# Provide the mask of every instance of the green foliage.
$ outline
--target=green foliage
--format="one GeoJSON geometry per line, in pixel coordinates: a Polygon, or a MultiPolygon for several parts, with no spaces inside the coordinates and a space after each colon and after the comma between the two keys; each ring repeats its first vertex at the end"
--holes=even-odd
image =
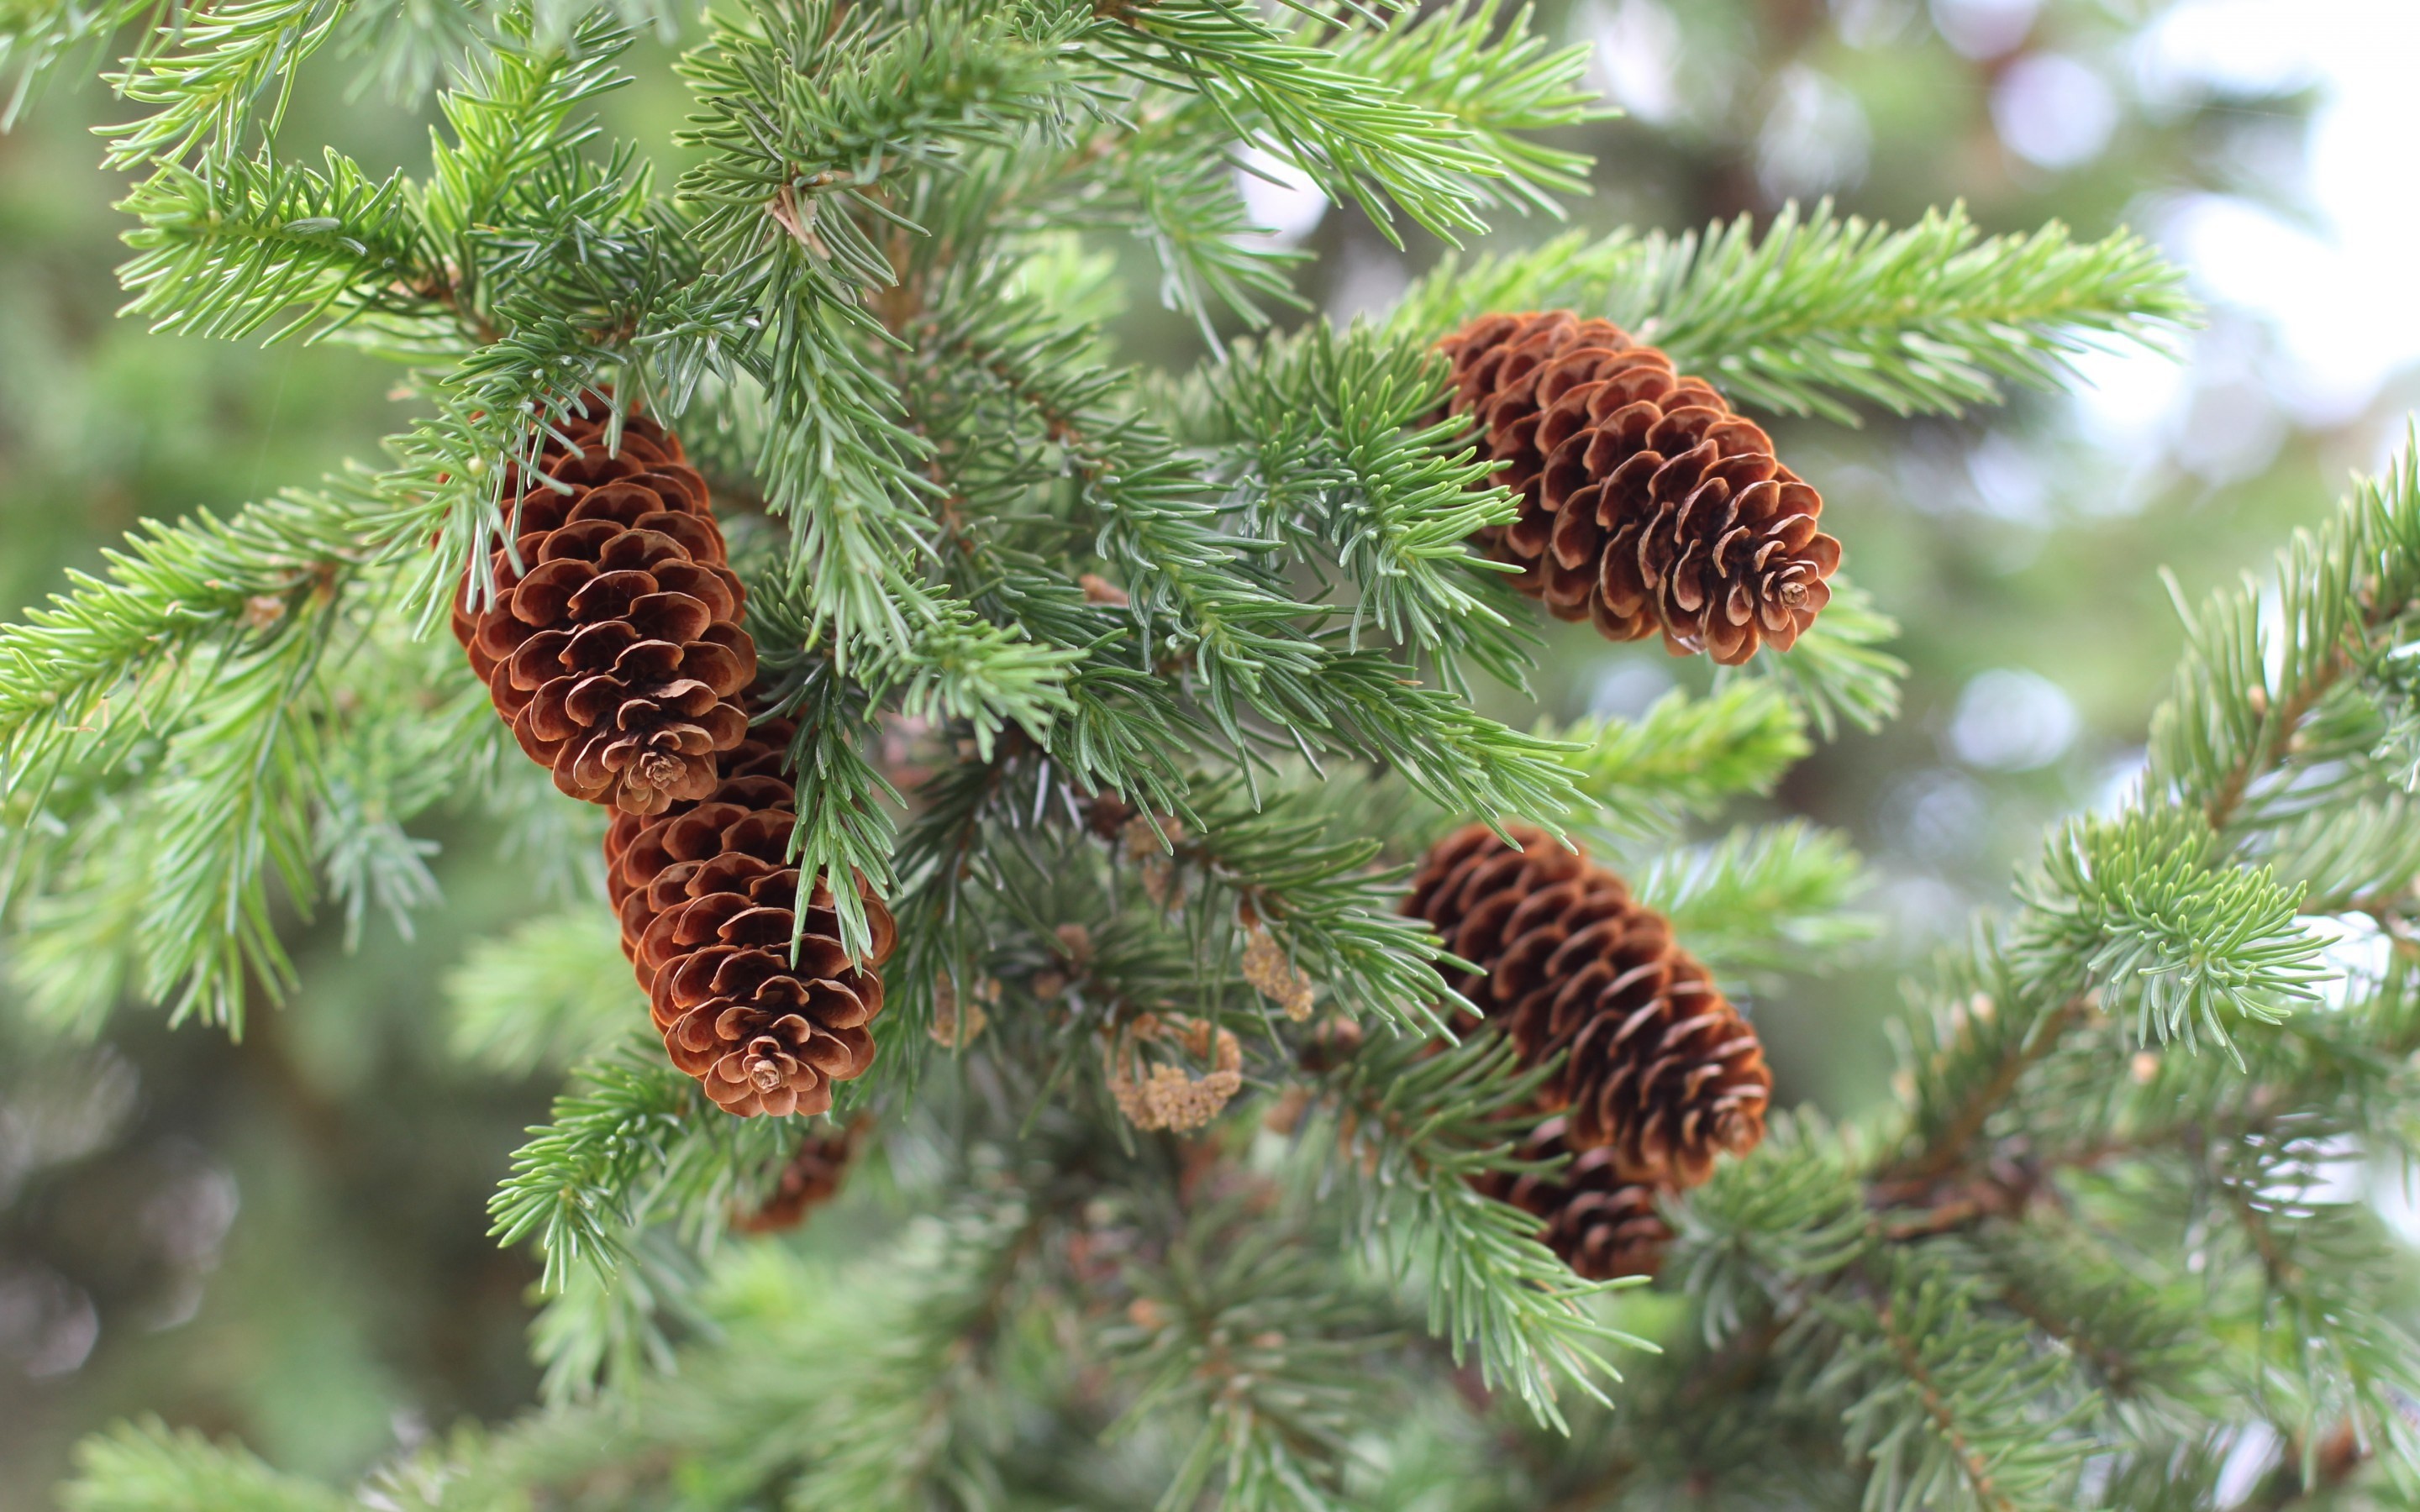
{"type": "Polygon", "coordinates": [[[247,1450],[218,1446],[191,1429],[172,1430],[156,1419],[147,1419],[88,1441],[79,1450],[79,1477],[69,1489],[64,1504],[77,1512],[168,1512],[181,1508],[208,1507],[231,1512],[331,1512],[350,1504],[348,1498],[306,1481],[281,1475],[247,1450]]]}
{"type": "Polygon", "coordinates": [[[329,149],[325,174],[281,162],[268,155],[218,161],[205,174],[169,163],[119,206],[144,224],[126,239],[143,255],[122,267],[121,279],[134,296],[126,312],[150,317],[154,329],[231,338],[248,337],[289,311],[295,312],[267,341],[310,329],[333,314],[338,323],[394,301],[402,314],[417,313],[423,301],[389,291],[427,283],[428,264],[399,174],[374,183],[354,162],[329,149]]]}
{"type": "Polygon", "coordinates": [[[1617,235],[1600,242],[1566,236],[1531,252],[1439,266],[1405,301],[1395,318],[1399,328],[1442,332],[1482,311],[1570,305],[1612,319],[1749,405],[1853,423],[1858,402],[1899,413],[1954,412],[1999,398],[2004,381],[2039,386],[2056,380],[2067,359],[2100,343],[2140,339],[2186,320],[2193,311],[2173,270],[2142,240],[2125,233],[2080,246],[2055,223],[2030,234],[1983,238],[1961,208],[1934,212],[1902,231],[1833,214],[1826,203],[1803,217],[1788,208],[1761,233],[1745,218],[1678,237],[1617,235]]]}
{"type": "MultiPolygon", "coordinates": [[[[1534,1237],[1533,1225],[1520,1211],[1477,1193],[1468,1179],[1483,1170],[1518,1168],[1506,1151],[1519,1107],[1542,1073],[1516,1072],[1510,1043],[1486,1036],[1437,1056],[1409,1038],[1373,1045],[1331,1073],[1326,1090],[1335,1108],[1326,1134],[1342,1159],[1317,1158],[1318,1180],[1337,1181],[1346,1189],[1348,1224],[1397,1273],[1419,1276],[1427,1293],[1429,1328],[1452,1342],[1455,1362],[1474,1351],[1481,1379],[1492,1389],[1509,1389],[1544,1422],[1562,1423],[1558,1389],[1566,1383],[1601,1401],[1613,1370],[1607,1350],[1645,1343],[1599,1319],[1589,1304],[1605,1287],[1581,1281],[1534,1237]]],[[[1303,1147],[1318,1149],[1316,1133],[1303,1147]]]]}
{"type": "Polygon", "coordinates": [[[1582,792],[1610,827],[1646,836],[1677,827],[1686,820],[1710,817],[1736,795],[1766,793],[1809,748],[1798,713],[1766,683],[1742,680],[1731,683],[1709,698],[1693,698],[1677,690],[1662,697],[1636,720],[1614,718],[1582,723],[1562,733],[1578,749],[1569,759],[1582,792]]]}
{"type": "Polygon", "coordinates": [[[526,1076],[543,1070],[557,1072],[609,1049],[645,1012],[644,995],[632,979],[629,964],[620,953],[613,918],[585,898],[577,906],[535,918],[474,944],[446,979],[450,1042],[456,1056],[503,1075],[526,1076]]]}
{"type": "Polygon", "coordinates": [[[1691,951],[1719,972],[1810,970],[1877,933],[1874,919],[1847,912],[1847,904],[1865,881],[1862,860],[1839,834],[1793,822],[1734,831],[1710,845],[1685,847],[1662,854],[1636,886],[1639,900],[1664,913],[1691,951]]]}
{"type": "MultiPolygon", "coordinates": [[[[11,970],[57,1026],[90,1033],[130,995],[239,1026],[246,992],[287,987],[287,916],[332,899],[349,940],[430,900],[438,817],[506,817],[535,868],[591,875],[596,839],[519,759],[436,621],[482,598],[529,461],[576,410],[673,424],[723,501],[773,713],[791,720],[802,875],[859,878],[898,918],[875,1068],[840,1095],[881,1131],[841,1202],[796,1242],[739,1241],[808,1129],[722,1115],[660,1055],[595,889],[473,947],[448,980],[456,1051],[505,1076],[574,1071],[491,1201],[492,1238],[538,1252],[543,1412],[396,1458],[361,1498],[403,1506],[1590,1505],[1736,1497],[1765,1504],[2012,1508],[2205,1503],[2230,1434],[2268,1424],[2311,1485],[2342,1429],[2394,1479],[2414,1459],[2409,1252],[2324,1171],[2408,1145],[2420,1003],[2412,902],[2410,652],[2420,629],[2420,462],[2408,455],[2254,586],[2196,610],[2140,801],[2059,829],[2008,921],[1984,927],[1903,1026],[1902,1099],[1852,1124],[1777,1112],[1763,1146],[1662,1205],[1675,1240],[1658,1289],[1585,1283],[1481,1177],[1556,1177],[1517,1158],[1547,1076],[1491,1029],[1456,1038],[1443,943],[1398,909],[1417,838],[1474,818],[1579,828],[1609,845],[1687,948],[1763,995],[1868,935],[1848,843],[1806,823],[1727,824],[1733,799],[1770,796],[1814,744],[1898,713],[1897,625],[1847,583],[1799,642],[1629,719],[1520,733],[1469,673],[1526,688],[1544,640],[1472,534],[1512,515],[1446,400],[1436,338],[1482,310],[1564,304],[1617,319],[1749,406],[1826,418],[1958,411],[2188,316],[2174,276],[2133,238],[1983,237],[1954,209],[1897,232],[1818,210],[1676,238],[1627,234],[1442,265],[1387,320],[1259,333],[1171,376],[1117,365],[1104,233],[1150,245],[1170,303],[1203,325],[1294,305],[1289,255],[1249,243],[1234,172],[1264,149],[1393,234],[1398,214],[1450,239],[1584,188],[1590,165],[1537,134],[1592,116],[1581,57],[1492,3],[1264,13],[1219,0],[726,6],[676,67],[693,100],[675,185],[586,118],[664,10],[434,3],[398,17],[330,0],[253,0],[166,17],[116,82],[147,116],[108,133],[130,190],[129,309],[164,332],[334,339],[402,363],[412,416],[385,462],[232,514],[153,527],[0,640],[0,798],[13,857],[11,970]],[[332,39],[399,89],[449,76],[425,177],[280,148],[287,89],[332,39]],[[2384,949],[2339,976],[2311,912],[2365,920],[2384,949]],[[1212,1122],[1131,1117],[1146,1062],[1212,1122]]],[[[194,1438],[137,1427],[89,1444],[71,1505],[299,1507],[339,1499],[194,1438]]],[[[31,5],[0,23],[19,76],[131,15],[31,5]]],[[[842,886],[840,932],[862,954],[869,912],[842,886]]]]}
{"type": "Polygon", "coordinates": [[[1839,1341],[1816,1385],[1854,1398],[1845,1414],[1845,1450],[1873,1462],[1864,1504],[1880,1512],[1911,1512],[1931,1508],[2048,1509],[2065,1506],[2074,1473],[2093,1450],[2081,1432],[2084,1407],[2052,1408],[2067,1363],[2039,1350],[2024,1320],[1982,1314],[1968,1288],[1917,1259],[1901,1257],[1883,1297],[1838,1317],[1839,1341]]]}
{"type": "Polygon", "coordinates": [[[273,138],[282,120],[296,68],[328,40],[345,8],[341,0],[243,0],[240,3],[194,11],[170,32],[168,46],[138,55],[128,71],[107,77],[121,98],[160,108],[144,118],[101,130],[111,142],[105,162],[112,168],[130,168],[148,162],[174,163],[194,156],[222,162],[241,150],[246,131],[256,129],[264,139],[273,138]]]}
{"type": "Polygon", "coordinates": [[[2299,894],[2280,887],[2270,873],[2226,866],[2221,843],[2196,812],[2171,810],[2128,813],[2115,823],[2074,822],[2050,842],[2041,877],[2023,891],[2034,910],[2017,949],[2050,959],[2076,961],[2104,987],[2103,1011],[2133,1018],[2138,1040],[2180,1038],[2191,1049],[2198,1033],[2222,1046],[2231,1043],[2226,1024],[2246,1018],[2273,1022],[2318,998],[2311,987],[2333,975],[2316,964],[2323,944],[2298,921],[2299,894]]]}

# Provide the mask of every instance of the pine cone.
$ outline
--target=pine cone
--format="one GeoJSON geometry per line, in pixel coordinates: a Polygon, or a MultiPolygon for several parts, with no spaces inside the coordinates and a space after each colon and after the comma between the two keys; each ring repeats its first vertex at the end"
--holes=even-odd
{"type": "Polygon", "coordinates": [[[1659,630],[1675,656],[1706,651],[1723,665],[1745,663],[1763,642],[1786,651],[1830,600],[1826,580],[1840,562],[1839,543],[1816,529],[1823,502],[1817,491],[1775,459],[1771,440],[1700,379],[1678,376],[1663,351],[1637,344],[1613,324],[1558,312],[1484,316],[1439,344],[1451,361],[1451,410],[1477,420],[1484,456],[1510,464],[1494,477],[1522,499],[1517,520],[1481,534],[1492,556],[1525,569],[1514,584],[1566,620],[1590,619],[1609,640],[1633,640],[1659,630]]]}
{"type": "Polygon", "coordinates": [[[864,897],[875,948],[863,966],[847,962],[827,881],[818,879],[801,929],[793,912],[800,873],[783,859],[794,824],[795,789],[780,772],[794,726],[777,718],[758,726],[720,758],[718,782],[702,800],[674,802],[659,814],[617,813],[605,841],[610,895],[620,915],[622,941],[649,994],[652,1015],[675,1066],[700,1080],[710,1098],[735,1116],[815,1114],[830,1107],[832,1082],[853,1079],[871,1066],[876,1047],[865,1026],[882,1008],[882,984],[876,969],[894,943],[894,922],[878,899],[864,897]],[[794,932],[798,936],[797,965],[790,964],[794,932]]]}
{"type": "Polygon", "coordinates": [[[592,400],[593,417],[572,419],[564,426],[579,452],[551,438],[514,512],[515,549],[494,553],[495,597],[474,613],[457,601],[453,629],[527,754],[551,767],[564,792],[639,815],[663,812],[671,803],[704,798],[716,785],[715,755],[739,744],[748,720],[734,698],[754,678],[755,648],[739,621],[744,590],[730,570],[702,477],[682,463],[678,440],[644,416],[627,416],[618,453],[604,452],[605,405],[592,400]]]}
{"type": "Polygon", "coordinates": [[[810,1134],[802,1139],[780,1175],[775,1190],[761,1207],[736,1219],[734,1227],[748,1233],[776,1232],[798,1227],[809,1212],[837,1196],[868,1123],[861,1116],[844,1129],[829,1134],[810,1134]]]}
{"type": "Polygon", "coordinates": [[[1622,1180],[1690,1186],[1703,1180],[1717,1151],[1745,1152],[1761,1140],[1771,1081],[1757,1037],[1715,987],[1702,965],[1674,942],[1663,916],[1635,902],[1619,877],[1534,829],[1512,827],[1521,848],[1510,848],[1485,825],[1472,824],[1434,847],[1417,872],[1403,911],[1435,926],[1450,950],[1481,968],[1454,984],[1489,1020],[1502,1024],[1527,1064],[1567,1057],[1546,1089],[1551,1107],[1568,1109],[1566,1137],[1575,1149],[1611,1148],[1622,1180]]]}
{"type": "Polygon", "coordinates": [[[1566,1120],[1559,1116],[1541,1122],[1516,1152],[1524,1161],[1544,1162],[1569,1155],[1572,1160],[1552,1174],[1535,1176],[1489,1171],[1474,1179],[1473,1185],[1485,1195],[1504,1200],[1542,1220],[1539,1238],[1584,1279],[1606,1280],[1627,1276],[1654,1276],[1673,1234],[1657,1211],[1658,1185],[1623,1179],[1615,1150],[1604,1148],[1574,1151],[1564,1138],[1566,1120]]]}

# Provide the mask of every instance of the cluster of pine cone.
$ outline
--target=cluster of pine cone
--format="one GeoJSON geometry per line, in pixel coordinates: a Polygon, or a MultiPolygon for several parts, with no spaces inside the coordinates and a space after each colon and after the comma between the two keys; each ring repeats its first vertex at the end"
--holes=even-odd
{"type": "MultiPolygon", "coordinates": [[[[609,402],[593,396],[512,482],[514,542],[491,554],[492,594],[474,610],[466,579],[453,629],[522,748],[568,795],[613,808],[605,858],[623,938],[672,1059],[729,1113],[782,1116],[828,1110],[833,1086],[867,1070],[894,924],[878,899],[863,895],[874,939],[865,961],[845,952],[828,876],[802,881],[787,859],[797,794],[783,766],[794,729],[765,707],[743,599],[703,480],[661,424],[630,413],[608,448],[609,402]]],[[[1823,609],[1840,548],[1817,528],[1821,496],[1774,457],[1771,440],[1706,385],[1607,322],[1551,312],[1484,316],[1439,343],[1452,364],[1451,411],[1471,416],[1521,512],[1480,541],[1559,617],[1589,620],[1616,640],[1660,633],[1670,650],[1736,665],[1766,644],[1786,650],[1823,609]]],[[[1431,851],[1404,906],[1479,970],[1455,985],[1532,1065],[1561,1057],[1522,1154],[1549,1174],[1488,1177],[1485,1189],[1538,1216],[1544,1240],[1584,1276],[1652,1273],[1668,1237],[1656,1198],[1704,1181],[1715,1157],[1761,1141],[1770,1081],[1756,1037],[1694,959],[1613,874],[1534,830],[1513,829],[1514,844],[1474,824],[1431,851]]],[[[846,1145],[809,1141],[762,1224],[778,1227],[834,1187],[846,1145]]]]}
{"type": "Polygon", "coordinates": [[[1828,602],[1840,546],[1818,529],[1819,492],[1775,458],[1772,440],[1702,380],[1679,375],[1664,352],[1637,343],[1610,322],[1558,312],[1484,316],[1438,344],[1451,363],[1450,411],[1477,422],[1482,455],[1505,465],[1492,478],[1520,496],[1516,520],[1481,532],[1480,545],[1497,560],[1521,567],[1514,585],[1563,619],[1590,620],[1609,640],[1633,640],[1659,632],[1673,655],[1705,652],[1726,666],[1746,662],[1763,643],[1786,651],[1828,602]]]}
{"type": "Polygon", "coordinates": [[[1544,1240],[1579,1273],[1592,1278],[1652,1273],[1669,1234],[1656,1211],[1656,1197],[1703,1182],[1719,1153],[1743,1153],[1761,1141],[1771,1082],[1758,1038],[1696,960],[1676,943],[1664,917],[1635,900],[1618,876],[1534,828],[1512,827],[1512,845],[1484,825],[1469,825],[1432,848],[1416,874],[1403,911],[1433,925],[1450,952],[1480,967],[1453,984],[1489,1022],[1501,1026],[1527,1065],[1562,1058],[1541,1092],[1540,1121],[1522,1152],[1525,1159],[1575,1158],[1548,1176],[1491,1176],[1481,1187],[1539,1217],[1544,1240]]]}
{"type": "Polygon", "coordinates": [[[877,898],[864,898],[875,946],[866,962],[851,963],[842,946],[827,878],[816,878],[799,917],[799,875],[786,861],[796,791],[783,765],[793,727],[762,716],[754,644],[740,622],[745,592],[731,570],[703,478],[684,462],[678,440],[647,417],[627,414],[616,448],[606,447],[607,401],[594,397],[538,455],[534,474],[514,477],[516,543],[492,554],[493,594],[475,610],[458,596],[453,629],[520,744],[566,794],[615,809],[604,849],[622,936],[671,1057],[722,1109],[740,1116],[824,1112],[835,1083],[863,1074],[876,1052],[866,1026],[883,1005],[878,966],[892,946],[892,921],[877,898]]]}

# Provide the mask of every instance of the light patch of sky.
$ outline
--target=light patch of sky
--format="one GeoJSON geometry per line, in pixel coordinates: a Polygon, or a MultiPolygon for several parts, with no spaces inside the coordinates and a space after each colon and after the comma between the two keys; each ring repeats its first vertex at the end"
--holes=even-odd
{"type": "MultiPolygon", "coordinates": [[[[2359,417],[2393,376],[2420,361],[2420,285],[2410,277],[2411,248],[2420,243],[2420,201],[2401,192],[2409,143],[2420,138],[2420,91],[2412,86],[2412,65],[2420,54],[2420,8],[2401,0],[2185,0],[2144,32],[2130,58],[2138,88],[2153,103],[2213,87],[2246,93],[2312,86],[2320,95],[2307,138],[2306,225],[2245,200],[2210,193],[2180,197],[2160,208],[2151,229],[2188,268],[2202,297],[2261,320],[2273,331],[2283,363],[2269,375],[2276,401],[2306,424],[2334,425],[2359,417]]],[[[2182,376],[2161,358],[2118,357],[2086,362],[2096,387],[2080,397],[2079,407],[2086,432],[2120,447],[2174,428],[2189,395],[2182,376]]]]}
{"type": "Polygon", "coordinates": [[[1249,214],[1260,230],[1258,238],[1274,246],[1293,247],[1319,225],[1330,205],[1326,196],[1298,167],[1256,143],[1244,148],[1233,177],[1249,214]]]}

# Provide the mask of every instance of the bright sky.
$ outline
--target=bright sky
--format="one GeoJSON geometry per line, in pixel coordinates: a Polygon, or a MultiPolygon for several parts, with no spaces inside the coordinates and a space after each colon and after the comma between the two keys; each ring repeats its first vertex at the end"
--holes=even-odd
{"type": "MultiPolygon", "coordinates": [[[[2274,332],[2285,363],[2261,373],[2277,400],[2299,420],[2322,426],[2350,421],[2370,406],[2387,380],[2420,360],[2420,195],[2412,193],[2412,153],[2420,141],[2420,5],[2411,0],[2185,0],[2137,40],[2129,60],[2147,100],[2190,96],[2213,84],[2249,90],[2314,86],[2321,97],[2306,140],[2305,221],[2301,224],[2242,200],[2210,194],[2171,201],[2150,211],[2145,227],[2188,265],[2202,297],[2257,316],[2274,332]]],[[[2120,370],[2095,364],[2106,386],[2083,407],[2103,433],[2170,420],[2181,382],[2145,363],[2126,363],[2120,370]]]]}

